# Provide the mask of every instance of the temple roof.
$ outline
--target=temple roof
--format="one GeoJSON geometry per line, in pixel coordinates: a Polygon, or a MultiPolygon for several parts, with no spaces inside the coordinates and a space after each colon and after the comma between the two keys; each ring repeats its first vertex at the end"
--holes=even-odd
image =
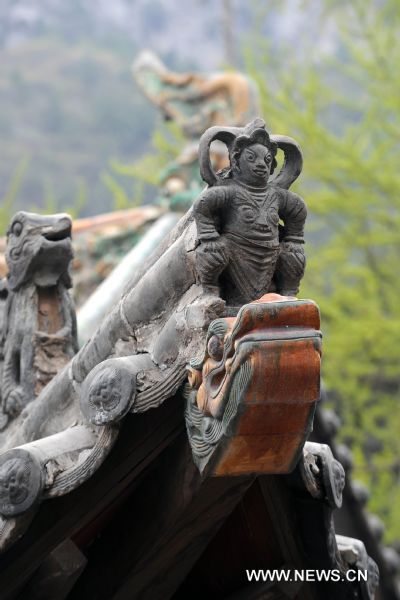
{"type": "MultiPolygon", "coordinates": [[[[287,240],[281,239],[273,213],[261,213],[262,202],[243,221],[241,234],[257,226],[261,236],[275,228],[263,277],[250,283],[232,263],[255,249],[247,239],[222,246],[211,239],[199,237],[205,218],[212,232],[209,202],[225,202],[224,181],[214,173],[216,191],[211,188],[181,220],[152,206],[76,222],[75,272],[84,282],[79,291],[89,307],[95,303],[87,264],[108,304],[101,314],[94,311],[96,326],[76,353],[76,331],[65,291],[69,284],[66,267],[59,275],[54,252],[67,264],[71,258],[68,237],[60,234],[65,215],[39,218],[23,212],[14,223],[7,253],[11,268],[8,280],[23,283],[9,287],[6,308],[8,327],[4,340],[3,411],[0,463],[0,586],[4,599],[20,598],[181,598],[207,596],[211,598],[373,598],[381,571],[380,598],[398,599],[398,556],[380,543],[382,532],[376,517],[364,515],[364,491],[351,480],[351,458],[336,442],[337,419],[331,412],[316,408],[320,398],[321,333],[318,307],[312,301],[295,298],[304,269],[303,232],[305,213],[303,200],[287,190],[300,168],[302,152],[290,138],[273,135],[266,143],[282,144],[289,166],[273,199],[286,223],[287,240]],[[284,586],[275,582],[248,582],[245,569],[334,570],[340,574],[340,582],[293,581],[284,586]],[[11,356],[25,348],[23,334],[31,322],[34,326],[28,337],[35,353],[27,352],[28,371],[16,373],[11,356]],[[135,246],[124,270],[108,271],[133,241],[153,240],[142,255],[135,246]],[[21,265],[19,247],[21,230],[31,244],[30,270],[21,265]],[[95,268],[104,244],[113,257],[107,268],[95,268]],[[43,375],[47,368],[51,374],[47,385],[32,387],[32,373],[43,375]],[[349,571],[368,572],[368,581],[349,582],[346,577],[349,571]],[[50,276],[56,278],[56,295],[41,291],[50,276]],[[25,395],[33,390],[36,397],[21,405],[25,395]],[[218,292],[222,265],[227,274],[218,292]],[[261,290],[260,297],[254,298],[252,289],[261,290]],[[58,321],[68,312],[63,328],[58,321]],[[26,319],[17,316],[22,305],[26,319]]],[[[212,139],[250,139],[265,126],[258,119],[247,128],[213,128],[200,145],[207,154],[212,139]]],[[[230,190],[236,185],[251,207],[253,190],[232,180],[230,190]]]]}

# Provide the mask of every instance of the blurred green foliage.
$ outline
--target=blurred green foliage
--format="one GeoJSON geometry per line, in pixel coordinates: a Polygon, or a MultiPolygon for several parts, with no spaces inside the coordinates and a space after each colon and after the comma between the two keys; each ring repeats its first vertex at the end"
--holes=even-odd
{"type": "Polygon", "coordinates": [[[13,188],[13,201],[2,202],[2,215],[11,212],[7,207],[12,205],[12,211],[22,208],[28,210],[36,207],[42,212],[52,203],[57,211],[72,207],[86,214],[94,214],[114,209],[114,200],[101,177],[111,158],[128,161],[142,154],[148,143],[148,132],[153,128],[154,112],[135,87],[130,70],[130,63],[135,50],[131,46],[129,53],[114,46],[107,47],[101,39],[86,41],[81,37],[70,44],[63,38],[48,34],[27,40],[15,46],[0,48],[2,67],[0,78],[1,103],[0,130],[2,141],[2,159],[0,165],[0,200],[10,197],[9,186],[23,161],[25,166],[22,173],[18,175],[18,186],[13,188]]]}
{"type": "Polygon", "coordinates": [[[308,223],[307,273],[301,290],[301,296],[314,298],[321,308],[324,339],[323,376],[342,420],[341,438],[352,447],[355,460],[354,476],[368,484],[372,492],[369,509],[378,513],[385,521],[387,541],[400,539],[400,414],[399,406],[400,290],[400,181],[398,160],[400,147],[400,80],[397,73],[400,60],[400,13],[398,0],[354,0],[350,3],[334,3],[327,0],[322,14],[323,26],[330,25],[338,30],[339,44],[334,60],[331,54],[315,53],[311,42],[299,30],[296,48],[272,48],[263,37],[253,35],[252,42],[245,47],[249,73],[258,83],[262,92],[262,111],[270,131],[295,137],[304,150],[305,169],[296,187],[308,204],[310,216],[308,223]]]}
{"type": "MultiPolygon", "coordinates": [[[[5,192],[4,196],[0,199],[0,229],[1,235],[5,233],[9,223],[13,215],[18,209],[18,196],[24,181],[24,177],[29,167],[29,159],[24,157],[17,165],[11,177],[8,188],[5,192]]],[[[52,187],[45,180],[44,185],[44,193],[43,200],[39,206],[34,203],[21,207],[28,211],[48,214],[55,213],[60,209],[52,187]]],[[[78,184],[77,194],[73,203],[62,206],[62,211],[67,213],[73,218],[77,218],[88,201],[86,184],[82,179],[78,184]]]]}
{"type": "Polygon", "coordinates": [[[10,180],[2,198],[0,200],[0,232],[2,233],[6,231],[9,222],[16,203],[16,199],[22,183],[24,175],[28,167],[29,163],[28,159],[26,158],[20,161],[11,176],[10,180]]]}
{"type": "Polygon", "coordinates": [[[167,166],[177,159],[185,143],[185,137],[176,123],[170,121],[162,124],[157,123],[151,135],[150,149],[130,164],[123,164],[117,160],[110,161],[110,171],[104,172],[102,176],[103,181],[110,191],[114,200],[114,205],[118,208],[125,208],[139,205],[144,199],[146,195],[154,202],[158,201],[160,194],[160,177],[167,166]],[[126,192],[127,185],[132,191],[126,192]]]}

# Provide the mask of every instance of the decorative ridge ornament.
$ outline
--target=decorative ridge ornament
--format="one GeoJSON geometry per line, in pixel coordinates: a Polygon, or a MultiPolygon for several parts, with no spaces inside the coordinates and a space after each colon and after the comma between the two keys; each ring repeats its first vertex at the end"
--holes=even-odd
{"type": "MultiPolygon", "coordinates": [[[[258,115],[260,111],[259,93],[256,84],[248,76],[233,70],[223,72],[201,73],[175,73],[168,70],[158,57],[151,52],[145,51],[139,54],[133,65],[133,72],[135,81],[148,100],[159,109],[165,120],[174,122],[181,130],[187,142],[179,156],[165,167],[160,174],[161,198],[163,204],[168,203],[172,210],[183,211],[188,210],[203,188],[203,182],[199,173],[198,154],[199,138],[207,129],[216,125],[242,127],[249,121],[258,115]]],[[[226,149],[222,143],[215,143],[211,150],[211,159],[213,166],[217,171],[227,166],[228,159],[226,149]]]]}
{"type": "Polygon", "coordinates": [[[202,135],[199,145],[199,154],[200,172],[203,179],[209,186],[214,186],[221,182],[226,176],[226,170],[216,173],[213,169],[210,156],[210,148],[213,141],[221,141],[227,146],[231,162],[237,152],[241,150],[241,146],[251,141],[269,146],[274,154],[274,161],[272,165],[271,175],[277,165],[275,157],[278,148],[284,152],[284,163],[278,175],[274,178],[273,183],[281,188],[288,189],[299,176],[302,170],[303,160],[301,149],[293,138],[281,135],[269,135],[265,128],[265,123],[262,119],[257,118],[244,127],[227,127],[215,126],[210,128],[202,135]]]}
{"type": "Polygon", "coordinates": [[[269,136],[263,120],[258,118],[243,128],[230,127],[213,127],[206,131],[200,140],[199,159],[202,177],[210,185],[193,204],[193,212],[196,223],[199,246],[196,251],[198,276],[203,288],[212,294],[221,295],[229,305],[239,305],[249,302],[267,293],[276,292],[285,296],[296,296],[305,269],[304,240],[304,225],[307,214],[305,203],[299,196],[288,189],[301,172],[302,162],[301,152],[295,140],[280,136],[269,136]],[[228,148],[231,165],[217,174],[211,166],[210,147],[215,139],[224,142],[228,148]],[[269,180],[277,165],[276,156],[278,148],[283,148],[285,159],[282,169],[275,179],[269,180]]]}
{"type": "Polygon", "coordinates": [[[342,506],[345,483],[345,470],[342,465],[333,455],[329,445],[312,442],[306,442],[295,470],[285,478],[297,500],[292,506],[298,523],[303,534],[303,552],[307,556],[309,568],[337,572],[338,578],[326,583],[324,588],[321,588],[323,598],[356,598],[362,600],[373,600],[379,584],[379,570],[375,562],[368,554],[362,541],[335,534],[334,511],[342,506]]]}
{"type": "Polygon", "coordinates": [[[0,430],[5,428],[41,391],[54,376],[72,357],[78,349],[75,310],[68,290],[72,285],[70,270],[73,255],[71,239],[72,221],[68,214],[42,215],[20,211],[12,219],[7,233],[6,259],[8,267],[8,276],[3,285],[4,299],[0,299],[3,306],[0,310],[4,311],[0,332],[3,366],[0,381],[0,395],[2,402],[0,417],[0,430]]]}
{"type": "Polygon", "coordinates": [[[289,473],[297,462],[299,451],[311,431],[315,407],[319,397],[321,338],[318,307],[310,301],[268,294],[260,299],[241,307],[236,318],[220,318],[211,323],[207,334],[205,355],[202,360],[193,361],[189,367],[189,383],[191,389],[187,388],[186,424],[194,460],[200,470],[216,476],[239,475],[254,473],[289,473]]]}

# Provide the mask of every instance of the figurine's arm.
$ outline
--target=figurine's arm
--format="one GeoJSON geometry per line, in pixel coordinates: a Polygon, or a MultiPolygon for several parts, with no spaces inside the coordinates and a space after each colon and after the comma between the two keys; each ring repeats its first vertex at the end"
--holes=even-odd
{"type": "Polygon", "coordinates": [[[194,217],[197,225],[197,236],[200,243],[196,251],[197,263],[197,269],[199,280],[204,289],[212,293],[218,293],[218,281],[220,275],[228,263],[228,258],[224,244],[224,236],[220,236],[218,229],[218,224],[221,212],[226,206],[228,202],[228,189],[216,186],[208,189],[203,192],[195,202],[193,206],[194,217]]]}
{"type": "Polygon", "coordinates": [[[280,248],[280,252],[275,272],[274,278],[276,282],[278,293],[285,296],[296,296],[298,292],[300,281],[304,274],[306,261],[303,247],[304,243],[304,226],[307,214],[306,206],[301,197],[294,193],[286,190],[282,195],[279,211],[279,216],[282,220],[284,224],[281,233],[280,248]]]}
{"type": "Polygon", "coordinates": [[[282,196],[279,209],[279,216],[282,220],[284,224],[283,230],[282,241],[303,244],[304,242],[304,226],[307,215],[307,211],[306,206],[302,198],[298,195],[290,191],[285,191],[282,196]]]}
{"type": "Polygon", "coordinates": [[[219,238],[219,233],[217,229],[217,225],[221,211],[225,208],[228,202],[226,188],[217,186],[205,190],[197,199],[194,203],[193,208],[193,212],[197,227],[197,234],[200,242],[207,242],[215,240],[219,238]]]}

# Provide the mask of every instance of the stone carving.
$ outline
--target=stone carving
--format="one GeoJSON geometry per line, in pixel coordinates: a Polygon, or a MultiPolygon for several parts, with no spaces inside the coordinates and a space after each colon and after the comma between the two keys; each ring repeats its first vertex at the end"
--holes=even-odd
{"type": "Polygon", "coordinates": [[[0,502],[1,512],[5,517],[10,517],[25,511],[32,506],[43,485],[42,475],[37,460],[32,456],[19,449],[15,449],[10,451],[4,459],[0,463],[0,502]]]}
{"type": "Polygon", "coordinates": [[[364,574],[367,570],[368,576],[366,581],[360,578],[359,586],[361,591],[361,600],[374,600],[376,591],[379,584],[379,569],[375,562],[367,553],[363,542],[359,540],[338,535],[337,534],[336,539],[341,556],[348,568],[356,569],[360,571],[364,574]]]}
{"type": "Polygon", "coordinates": [[[84,450],[93,448],[96,443],[96,436],[86,427],[82,425],[73,427],[52,436],[6,451],[0,455],[0,514],[8,518],[23,514],[35,508],[49,487],[58,487],[57,476],[62,472],[65,480],[68,475],[70,480],[74,478],[80,453],[84,450]]]}
{"type": "Polygon", "coordinates": [[[120,420],[128,411],[136,399],[137,391],[137,378],[141,376],[145,377],[146,370],[150,372],[156,370],[156,365],[148,355],[110,359],[99,365],[92,370],[84,382],[81,397],[81,408],[86,418],[97,425],[120,420]]]}
{"type": "Polygon", "coordinates": [[[352,488],[354,496],[361,506],[365,507],[370,497],[370,490],[363,482],[352,479],[352,488]]]}
{"type": "Polygon", "coordinates": [[[366,515],[366,519],[370,530],[374,538],[379,542],[381,542],[384,534],[385,526],[382,520],[375,514],[370,513],[366,515]]]}
{"type": "MultiPolygon", "coordinates": [[[[118,436],[118,424],[128,411],[141,412],[157,406],[175,393],[185,380],[188,360],[204,349],[203,356],[191,361],[185,419],[195,462],[201,471],[215,476],[290,472],[311,429],[315,405],[319,397],[320,339],[318,310],[311,301],[298,301],[290,295],[296,293],[304,270],[303,235],[305,208],[302,199],[287,190],[301,170],[301,152],[294,141],[280,136],[269,136],[259,119],[245,128],[213,128],[205,133],[200,144],[201,173],[209,187],[159,250],[144,266],[121,299],[81,351],[67,364],[77,347],[73,308],[68,297],[71,221],[64,215],[45,217],[18,212],[8,231],[7,258],[10,276],[0,284],[0,370],[4,421],[23,410],[10,436],[8,449],[0,455],[0,550],[20,537],[41,500],[67,494],[88,479],[104,460],[118,436]],[[214,139],[227,144],[231,166],[216,174],[208,151],[214,139]],[[273,169],[277,147],[285,151],[284,167],[271,183],[267,180],[273,169]]],[[[301,492],[299,527],[303,527],[308,538],[313,527],[326,540],[321,563],[345,571],[349,565],[369,569],[370,579],[363,589],[363,598],[372,599],[379,573],[360,542],[335,538],[331,511],[341,505],[345,472],[326,446],[307,443],[295,475],[301,492]],[[311,501],[313,510],[300,512],[311,501]]],[[[305,550],[312,554],[312,543],[305,550]]]]}
{"type": "Polygon", "coordinates": [[[303,460],[300,461],[299,466],[302,477],[307,489],[313,497],[318,498],[325,499],[332,508],[340,508],[342,504],[342,495],[345,484],[345,472],[340,462],[335,459],[329,446],[325,444],[319,444],[310,442],[306,442],[303,453],[303,460]]]}
{"type": "Polygon", "coordinates": [[[219,459],[213,474],[239,474],[248,472],[271,473],[290,472],[297,459],[298,451],[310,432],[316,403],[319,397],[321,334],[319,330],[319,316],[317,307],[311,302],[269,294],[257,301],[243,306],[235,318],[221,318],[212,322],[208,330],[205,353],[201,360],[192,360],[189,369],[189,382],[191,388],[187,389],[186,424],[194,460],[201,471],[219,459]]]}
{"type": "MultiPolygon", "coordinates": [[[[162,199],[168,201],[171,210],[187,210],[205,186],[199,174],[198,155],[198,140],[206,129],[215,125],[224,125],[243,126],[251,119],[259,115],[259,103],[258,92],[254,83],[246,76],[237,72],[228,72],[207,74],[193,73],[175,73],[168,71],[157,56],[149,52],[142,52],[135,61],[133,71],[136,82],[149,100],[159,108],[166,120],[173,120],[181,129],[187,141],[180,155],[160,173],[160,181],[162,192],[162,199]]],[[[215,143],[211,150],[213,166],[218,170],[227,166],[227,153],[223,145],[215,143]]]]}
{"type": "MultiPolygon", "coordinates": [[[[136,342],[136,350],[147,349],[142,353],[105,359],[92,369],[82,383],[80,398],[81,409],[87,420],[96,425],[102,425],[119,421],[128,411],[141,412],[160,405],[164,400],[172,395],[184,381],[186,373],[186,364],[204,336],[204,331],[212,318],[221,313],[225,304],[218,298],[204,297],[201,288],[194,284],[183,297],[181,305],[174,308],[168,317],[145,327],[143,333],[139,330],[133,334],[136,342]]],[[[78,356],[72,368],[76,378],[80,377],[78,356]]]]}
{"type": "Polygon", "coordinates": [[[71,285],[69,269],[72,258],[71,235],[71,218],[65,214],[41,216],[32,213],[20,212],[13,217],[7,232],[6,258],[9,271],[6,284],[2,284],[3,295],[7,289],[7,298],[1,301],[3,308],[2,342],[3,368],[1,384],[2,398],[2,427],[6,425],[8,418],[17,416],[26,405],[38,395],[45,386],[69,360],[77,350],[75,314],[68,290],[71,285]]]}
{"type": "Polygon", "coordinates": [[[400,574],[400,556],[398,552],[393,547],[387,546],[382,548],[382,552],[384,559],[385,563],[390,574],[395,576],[400,574]]]}
{"type": "Polygon", "coordinates": [[[334,457],[328,445],[316,443],[306,442],[303,449],[302,455],[291,479],[300,490],[305,490],[310,498],[321,502],[315,515],[320,522],[317,526],[325,530],[326,546],[326,560],[335,568],[343,569],[340,558],[335,538],[335,533],[333,517],[333,511],[342,506],[342,495],[345,483],[345,473],[341,464],[334,457]]]}
{"type": "Polygon", "coordinates": [[[10,459],[4,463],[0,471],[0,479],[2,502],[8,502],[13,505],[22,503],[26,498],[29,492],[29,472],[27,467],[16,459],[10,459]],[[4,498],[5,494],[9,498],[4,498]]]}
{"type": "Polygon", "coordinates": [[[376,564],[367,554],[364,545],[361,541],[335,534],[333,511],[342,505],[342,495],[345,483],[345,471],[340,462],[334,458],[329,446],[322,444],[306,442],[303,451],[302,456],[294,472],[288,478],[289,484],[303,494],[303,502],[298,504],[298,519],[302,525],[305,548],[313,568],[338,569],[342,576],[340,583],[335,584],[331,595],[326,591],[327,597],[350,597],[361,598],[365,600],[373,600],[375,591],[379,583],[379,572],[376,564]],[[363,572],[368,571],[368,581],[355,577],[346,579],[346,572],[350,569],[355,569],[363,572]],[[314,537],[320,540],[326,538],[326,547],[323,551],[320,546],[316,555],[314,548],[314,537]]]}
{"type": "Polygon", "coordinates": [[[200,145],[199,156],[202,175],[210,187],[204,191],[194,204],[193,208],[200,244],[197,250],[199,278],[203,286],[212,293],[217,293],[220,286],[222,295],[231,304],[239,305],[253,300],[269,292],[276,292],[287,297],[296,295],[305,269],[304,242],[304,225],[306,217],[306,208],[302,198],[286,189],[300,173],[302,161],[300,151],[294,141],[287,140],[282,146],[286,153],[286,165],[275,181],[269,182],[270,175],[274,172],[278,147],[282,141],[279,137],[269,136],[261,119],[257,119],[243,129],[214,127],[203,136],[200,145]],[[209,147],[214,140],[224,141],[228,146],[230,158],[230,167],[216,175],[212,168],[209,155],[209,147]],[[291,149],[290,157],[288,150],[289,145],[291,149]],[[278,225],[281,219],[283,226],[278,225]]]}
{"type": "MultiPolygon", "coordinates": [[[[71,365],[57,376],[43,389],[35,403],[35,409],[27,411],[21,428],[14,435],[12,443],[17,446],[26,441],[52,434],[60,430],[60,416],[68,408],[70,422],[82,417],[76,407],[80,404],[84,416],[95,425],[102,425],[118,421],[130,410],[138,412],[157,406],[176,391],[185,379],[186,365],[202,346],[207,329],[212,320],[223,315],[225,302],[236,304],[239,298],[206,293],[204,287],[197,284],[203,271],[199,250],[204,243],[200,240],[193,212],[189,211],[185,218],[178,224],[168,239],[137,274],[129,289],[88,342],[75,357],[71,365]],[[105,370],[117,383],[118,392],[113,395],[112,410],[105,410],[107,403],[103,399],[105,370]]],[[[202,175],[208,183],[214,183],[210,189],[213,193],[225,189],[225,181],[220,187],[218,177],[211,168],[208,149],[213,139],[218,138],[230,145],[243,134],[247,141],[249,131],[265,141],[268,137],[262,124],[258,121],[246,129],[234,128],[221,133],[220,128],[208,130],[201,140],[202,175]]],[[[272,140],[284,151],[285,163],[275,179],[274,188],[280,194],[291,196],[286,190],[298,175],[301,167],[301,154],[294,140],[273,135],[272,140]]],[[[271,289],[271,280],[259,285],[260,275],[254,271],[249,279],[253,290],[260,289],[260,296],[271,289]]],[[[69,239],[57,240],[61,235],[49,228],[51,244],[69,244],[69,239]]],[[[302,201],[295,199],[301,213],[301,231],[305,213],[302,201]]],[[[257,296],[250,297],[241,290],[240,303],[254,300],[257,296]]],[[[286,281],[286,287],[295,288],[298,284],[298,277],[295,282],[286,281]]],[[[232,271],[228,269],[224,276],[224,281],[227,285],[232,271]]],[[[224,228],[224,212],[220,210],[220,225],[224,228]]],[[[225,207],[228,217],[232,218],[229,207],[225,207]]],[[[238,177],[232,180],[239,189],[238,177]]],[[[43,235],[37,235],[40,241],[46,240],[43,235]]],[[[63,260],[66,268],[70,256],[63,260]]],[[[15,285],[11,278],[9,284],[12,289],[15,285]]],[[[274,274],[279,274],[279,269],[275,267],[274,274]]],[[[227,235],[223,228],[221,238],[227,235]]],[[[297,246],[302,247],[299,237],[297,246]]],[[[290,229],[289,221],[284,227],[290,229]]],[[[261,144],[263,151],[268,148],[261,144]]]]}

